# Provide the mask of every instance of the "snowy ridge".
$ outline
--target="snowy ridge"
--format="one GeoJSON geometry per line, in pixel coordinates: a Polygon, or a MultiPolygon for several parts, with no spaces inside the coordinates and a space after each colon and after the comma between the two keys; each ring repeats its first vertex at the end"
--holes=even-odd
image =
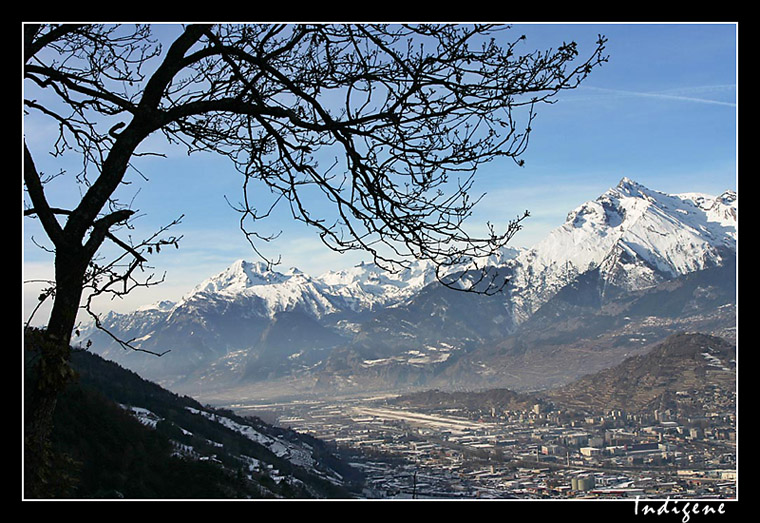
{"type": "Polygon", "coordinates": [[[284,273],[275,272],[264,263],[238,260],[229,267],[220,273],[206,280],[196,287],[178,302],[175,309],[185,305],[211,300],[224,301],[242,301],[249,302],[253,312],[260,316],[272,318],[277,312],[301,309],[316,317],[320,317],[336,310],[330,295],[325,293],[323,285],[294,267],[284,273]]]}
{"type": "MultiPolygon", "coordinates": [[[[595,200],[582,204],[568,214],[566,222],[529,250],[506,249],[488,260],[491,265],[506,267],[512,271],[507,307],[511,310],[517,323],[526,318],[560,289],[588,270],[599,270],[604,281],[627,290],[635,290],[651,286],[662,280],[720,264],[722,260],[721,248],[736,251],[738,199],[735,191],[727,191],[718,197],[697,193],[670,195],[649,189],[624,177],[616,187],[610,189],[595,200]]],[[[207,310],[217,304],[236,302],[250,308],[250,316],[273,318],[278,312],[300,310],[316,318],[340,311],[367,311],[399,304],[436,280],[434,264],[428,261],[416,261],[403,271],[391,273],[369,263],[312,277],[295,268],[279,273],[264,263],[237,260],[230,267],[201,283],[174,305],[163,303],[141,309],[142,314],[185,311],[190,307],[207,310]]]]}
{"type": "Polygon", "coordinates": [[[410,296],[435,280],[435,268],[431,262],[418,261],[405,270],[394,273],[387,272],[373,264],[361,264],[348,269],[337,271],[330,271],[320,276],[319,280],[326,293],[341,299],[348,308],[355,311],[372,309],[378,306],[385,306],[393,303],[397,303],[410,296]]]}
{"type": "MultiPolygon", "coordinates": [[[[245,437],[267,448],[277,457],[287,461],[297,467],[305,469],[316,476],[327,480],[337,485],[342,485],[342,477],[338,472],[321,466],[317,459],[313,455],[313,449],[305,442],[295,443],[284,438],[267,435],[247,424],[242,424],[218,413],[201,410],[192,407],[186,406],[187,410],[192,413],[204,417],[245,437]]],[[[150,428],[155,429],[158,422],[163,421],[163,418],[145,408],[119,404],[124,409],[134,416],[139,422],[150,428]]],[[[204,456],[191,447],[173,440],[176,455],[190,456],[201,461],[208,460],[215,460],[215,456],[204,456]]],[[[294,477],[280,476],[280,472],[271,468],[266,468],[264,463],[253,458],[247,457],[251,470],[265,470],[274,480],[283,479],[290,481],[299,481],[294,477]]],[[[223,444],[210,440],[205,440],[213,446],[223,448],[223,444]]],[[[177,427],[185,436],[193,434],[181,427],[177,427]]]]}
{"type": "MultiPolygon", "coordinates": [[[[259,315],[272,318],[276,313],[299,309],[319,318],[327,314],[340,311],[362,311],[395,305],[412,296],[426,286],[436,281],[436,268],[432,261],[425,260],[411,262],[408,267],[397,272],[389,272],[371,263],[362,263],[350,268],[328,272],[313,278],[294,267],[283,273],[273,271],[266,263],[237,260],[228,268],[198,285],[177,303],[174,308],[202,300],[244,300],[258,303],[259,315]]],[[[519,251],[514,249],[505,249],[487,260],[489,264],[498,266],[515,257],[519,251]]],[[[452,267],[449,271],[462,270],[467,267],[452,267]]],[[[164,303],[159,310],[168,310],[164,303]]]]}
{"type": "Polygon", "coordinates": [[[518,321],[527,317],[559,290],[579,275],[599,268],[603,280],[628,290],[635,290],[651,286],[662,280],[720,264],[722,260],[721,249],[735,250],[737,238],[737,200],[735,191],[728,191],[718,198],[699,194],[669,195],[651,190],[624,177],[619,184],[593,201],[586,202],[569,213],[564,224],[550,233],[548,237],[517,257],[512,264],[514,273],[510,288],[515,316],[518,321]]]}
{"type": "Polygon", "coordinates": [[[361,264],[348,269],[327,272],[316,279],[293,267],[283,274],[273,270],[263,263],[238,260],[228,268],[198,285],[175,305],[174,309],[202,301],[214,300],[231,301],[246,301],[259,310],[259,315],[271,318],[277,313],[299,309],[317,318],[333,312],[344,310],[359,311],[396,303],[408,297],[435,280],[435,269],[432,263],[416,262],[408,269],[395,273],[388,273],[373,264],[361,264]]]}
{"type": "Polygon", "coordinates": [[[194,413],[205,417],[241,434],[249,439],[266,447],[277,456],[287,460],[298,467],[313,468],[316,466],[316,461],[311,454],[310,449],[302,448],[282,439],[263,434],[249,425],[240,424],[224,416],[218,414],[200,410],[189,407],[185,407],[190,411],[194,413]]]}

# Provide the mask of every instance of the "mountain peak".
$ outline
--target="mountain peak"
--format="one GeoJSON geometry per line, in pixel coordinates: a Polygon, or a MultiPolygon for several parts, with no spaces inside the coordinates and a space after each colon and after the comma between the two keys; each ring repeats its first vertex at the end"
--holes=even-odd
{"type": "Polygon", "coordinates": [[[260,275],[272,272],[271,265],[261,261],[257,262],[251,262],[243,259],[238,259],[230,267],[231,270],[238,270],[250,274],[255,274],[260,275]]]}
{"type": "Polygon", "coordinates": [[[252,287],[282,282],[288,277],[270,269],[270,265],[263,262],[249,262],[240,258],[224,270],[216,275],[206,280],[193,290],[192,295],[199,292],[226,293],[239,293],[252,287]]]}
{"type": "Polygon", "coordinates": [[[734,250],[736,242],[736,200],[729,190],[720,198],[703,194],[670,195],[650,189],[624,176],[618,184],[594,200],[584,203],[568,214],[565,224],[552,231],[549,236],[518,257],[513,265],[511,285],[513,308],[517,318],[527,317],[566,284],[583,273],[598,269],[604,282],[627,290],[636,290],[651,286],[663,280],[722,263],[723,249],[734,250]]]}
{"type": "Polygon", "coordinates": [[[659,196],[665,196],[664,193],[652,190],[645,186],[627,177],[623,177],[613,191],[628,197],[644,198],[646,199],[659,196]]]}
{"type": "Polygon", "coordinates": [[[621,189],[632,188],[638,188],[643,187],[642,185],[629,178],[625,176],[617,183],[617,188],[621,189]]]}
{"type": "Polygon", "coordinates": [[[738,197],[736,190],[726,190],[720,195],[718,199],[723,203],[727,205],[730,205],[737,201],[738,197]]]}

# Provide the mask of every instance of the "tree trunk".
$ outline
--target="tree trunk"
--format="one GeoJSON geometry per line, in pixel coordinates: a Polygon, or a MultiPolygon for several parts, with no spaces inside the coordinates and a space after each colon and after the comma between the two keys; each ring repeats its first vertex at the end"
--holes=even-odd
{"type": "Polygon", "coordinates": [[[82,256],[72,255],[69,249],[58,249],[56,256],[56,294],[47,330],[42,335],[30,336],[26,341],[26,373],[25,438],[24,470],[25,498],[43,498],[55,496],[52,487],[54,471],[51,466],[52,459],[51,436],[53,428],[53,418],[58,397],[74,375],[70,365],[70,342],[82,294],[82,286],[87,265],[82,256]]]}

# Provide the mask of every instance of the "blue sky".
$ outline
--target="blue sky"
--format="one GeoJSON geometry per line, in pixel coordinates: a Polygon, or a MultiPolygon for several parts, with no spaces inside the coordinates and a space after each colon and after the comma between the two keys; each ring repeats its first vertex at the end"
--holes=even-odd
{"type": "MultiPolygon", "coordinates": [[[[596,70],[579,89],[565,93],[555,105],[540,107],[523,168],[509,160],[490,164],[477,173],[477,190],[486,193],[470,223],[475,231],[485,220],[503,224],[527,209],[532,213],[512,243],[527,248],[563,222],[569,211],[586,201],[594,199],[625,176],[654,189],[667,193],[700,192],[717,195],[728,189],[737,189],[737,25],[731,24],[517,24],[508,35],[526,34],[525,50],[555,48],[565,41],[576,40],[582,56],[592,50],[599,33],[608,37],[609,62],[596,70]]],[[[151,231],[184,213],[185,217],[174,233],[184,236],[179,250],[168,249],[150,259],[157,275],[166,272],[166,282],[150,291],[137,292],[121,302],[102,303],[103,308],[124,311],[162,299],[176,300],[205,278],[221,270],[238,258],[257,259],[238,229],[238,216],[224,200],[239,201],[241,179],[225,161],[210,155],[179,155],[166,159],[156,159],[140,164],[149,182],[134,178],[134,208],[139,209],[138,229],[151,231]]],[[[277,241],[262,246],[269,257],[282,256],[282,268],[295,266],[312,275],[357,264],[364,257],[359,253],[339,256],[323,246],[314,232],[282,216],[263,224],[270,232],[283,231],[277,241]]],[[[24,281],[52,276],[51,256],[33,245],[30,238],[45,241],[35,222],[24,220],[24,281]]],[[[37,297],[39,286],[24,284],[24,309],[37,297]]],[[[45,134],[27,120],[25,132],[29,141],[31,133],[45,134]]],[[[67,189],[61,186],[57,195],[65,199],[67,189]]]]}

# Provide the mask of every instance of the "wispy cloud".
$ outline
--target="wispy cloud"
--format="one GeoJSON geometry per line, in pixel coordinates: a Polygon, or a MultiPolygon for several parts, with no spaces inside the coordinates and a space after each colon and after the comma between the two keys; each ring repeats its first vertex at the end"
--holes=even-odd
{"type": "Polygon", "coordinates": [[[582,87],[585,90],[590,90],[620,95],[682,101],[725,106],[736,107],[736,103],[697,96],[693,96],[686,93],[703,93],[706,91],[735,91],[735,85],[721,85],[719,86],[712,86],[689,88],[668,91],[648,92],[635,91],[587,86],[582,87]]]}

